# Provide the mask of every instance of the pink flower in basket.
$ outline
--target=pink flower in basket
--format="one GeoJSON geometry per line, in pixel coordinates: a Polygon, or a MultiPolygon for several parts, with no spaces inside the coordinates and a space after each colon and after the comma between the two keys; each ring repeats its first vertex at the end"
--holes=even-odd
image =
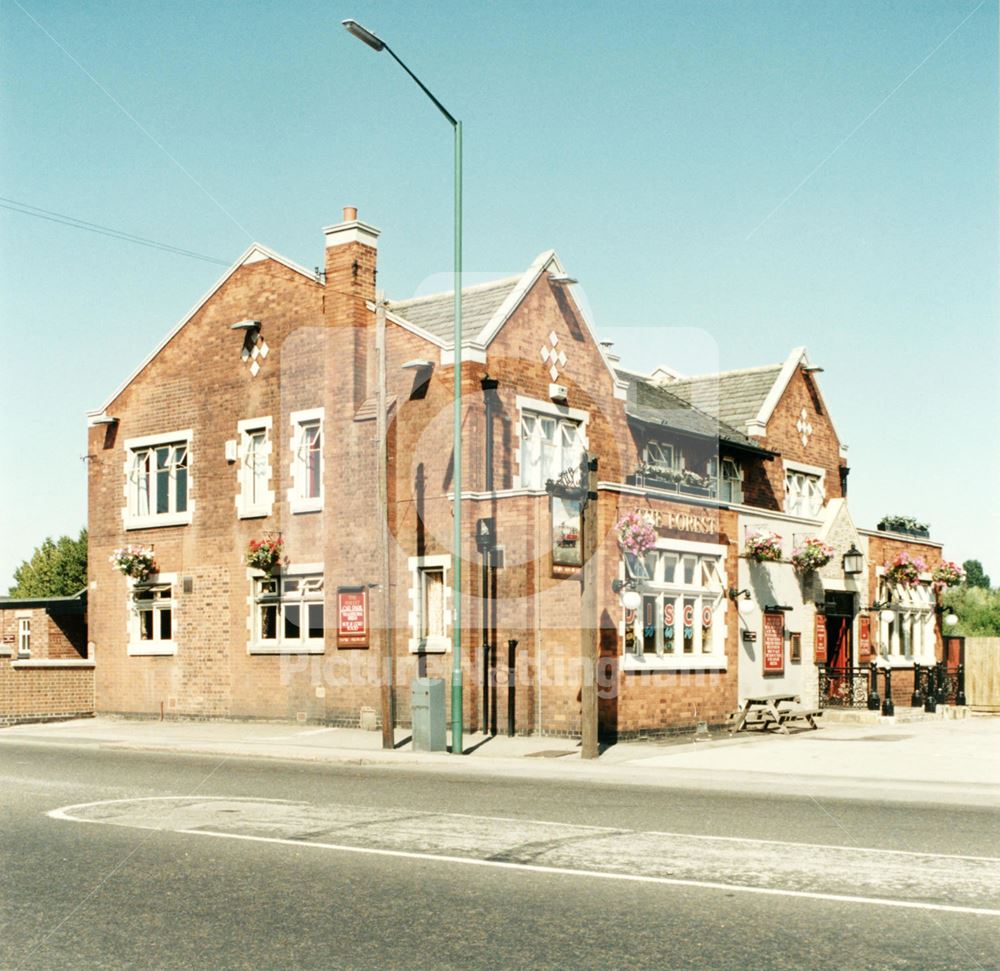
{"type": "Polygon", "coordinates": [[[647,552],[655,547],[657,540],[657,535],[655,530],[649,522],[636,511],[623,516],[616,525],[619,544],[623,551],[637,557],[643,556],[647,552]]]}
{"type": "Polygon", "coordinates": [[[747,534],[744,546],[744,552],[747,559],[754,562],[780,562],[782,558],[781,536],[774,532],[766,530],[755,530],[747,534]]]}

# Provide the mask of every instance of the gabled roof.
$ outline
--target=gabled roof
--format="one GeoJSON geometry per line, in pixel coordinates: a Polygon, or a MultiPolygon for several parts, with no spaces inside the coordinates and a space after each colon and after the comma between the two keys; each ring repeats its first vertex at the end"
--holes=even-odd
{"type": "Polygon", "coordinates": [[[626,415],[645,424],[657,426],[679,434],[722,441],[739,448],[760,452],[765,452],[740,430],[692,405],[663,387],[641,379],[632,378],[629,383],[625,409],[626,415]]]}
{"type": "Polygon", "coordinates": [[[216,282],[211,288],[167,334],[114,392],[101,408],[87,412],[88,418],[93,419],[104,414],[111,404],[129,385],[183,327],[195,316],[236,271],[245,265],[268,260],[272,260],[305,277],[314,285],[323,286],[317,279],[315,272],[298,265],[265,246],[256,242],[251,244],[237,260],[216,282]]]}
{"type": "MultiPolygon", "coordinates": [[[[454,290],[406,300],[389,301],[386,308],[391,314],[402,319],[436,337],[448,347],[452,346],[454,326],[454,290]]],[[[462,333],[463,341],[477,338],[514,290],[521,279],[521,275],[463,288],[462,293],[462,333]]]]}
{"type": "MultiPolygon", "coordinates": [[[[462,289],[462,342],[480,350],[487,348],[541,276],[548,271],[565,276],[565,271],[555,251],[549,250],[540,254],[522,274],[462,289]]],[[[387,319],[422,335],[442,348],[442,363],[451,363],[446,356],[453,352],[454,334],[454,290],[418,298],[387,302],[387,319]]],[[[582,324],[588,332],[614,383],[616,397],[625,397],[625,382],[615,371],[604,348],[599,344],[593,324],[579,300],[576,304],[582,324]]]]}
{"type": "Polygon", "coordinates": [[[743,429],[747,427],[748,422],[757,421],[762,408],[782,370],[781,364],[696,376],[668,382],[665,386],[675,395],[722,422],[743,429]]]}

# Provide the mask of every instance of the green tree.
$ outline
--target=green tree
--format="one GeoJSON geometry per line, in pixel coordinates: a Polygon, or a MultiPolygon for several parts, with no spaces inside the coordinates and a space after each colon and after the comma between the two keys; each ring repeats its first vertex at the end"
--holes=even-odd
{"type": "Polygon", "coordinates": [[[963,568],[966,573],[966,578],[965,583],[970,587],[982,588],[987,590],[991,588],[990,576],[986,575],[979,560],[966,560],[963,564],[963,568]]]}
{"type": "Polygon", "coordinates": [[[27,598],[57,596],[70,596],[87,586],[87,531],[84,527],[76,540],[68,536],[62,536],[56,542],[49,536],[34,551],[30,560],[24,561],[14,572],[15,585],[9,588],[9,594],[14,597],[27,598]]]}
{"type": "Polygon", "coordinates": [[[968,636],[982,636],[993,637],[1000,636],[1000,590],[995,591],[963,584],[952,588],[945,593],[943,599],[944,603],[955,612],[958,618],[957,626],[947,632],[968,636]]]}

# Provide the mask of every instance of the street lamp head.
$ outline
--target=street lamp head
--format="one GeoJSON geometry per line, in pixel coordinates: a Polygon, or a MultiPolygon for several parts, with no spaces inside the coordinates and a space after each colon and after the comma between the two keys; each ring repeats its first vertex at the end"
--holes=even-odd
{"type": "Polygon", "coordinates": [[[353,19],[346,19],[341,23],[347,31],[377,52],[381,52],[386,46],[384,42],[372,32],[368,30],[353,19]]]}

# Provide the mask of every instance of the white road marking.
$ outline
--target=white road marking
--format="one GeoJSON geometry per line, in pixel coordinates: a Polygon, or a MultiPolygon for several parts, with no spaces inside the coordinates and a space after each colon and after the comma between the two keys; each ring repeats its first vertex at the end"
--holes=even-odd
{"type": "Polygon", "coordinates": [[[828,901],[876,905],[901,908],[996,916],[1000,917],[1000,909],[977,908],[877,898],[747,886],[716,882],[678,879],[632,874],[545,866],[403,851],[318,842],[218,832],[207,830],[178,830],[182,834],[225,838],[301,847],[313,847],[342,852],[394,857],[414,860],[490,867],[547,874],[618,880],[674,886],[685,886],[757,894],[795,897],[828,901]]]}
{"type": "Polygon", "coordinates": [[[1000,878],[999,858],[950,854],[647,831],[539,820],[340,805],[317,806],[290,800],[216,796],[153,796],[88,802],[54,809],[47,814],[55,819],[391,857],[563,875],[911,909],[1000,916],[995,905],[1000,878]]]}

